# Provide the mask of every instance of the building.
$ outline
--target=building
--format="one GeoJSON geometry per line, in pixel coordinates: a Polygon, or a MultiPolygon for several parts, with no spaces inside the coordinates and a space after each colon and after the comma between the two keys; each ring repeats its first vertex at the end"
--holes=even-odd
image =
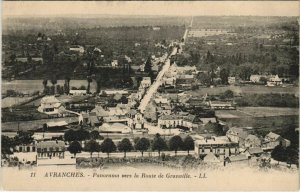
{"type": "Polygon", "coordinates": [[[118,60],[114,60],[111,62],[111,66],[115,68],[116,67],[118,66],[118,60]]]}
{"type": "Polygon", "coordinates": [[[210,108],[216,110],[236,110],[236,108],[235,104],[231,103],[233,102],[228,102],[214,101],[210,101],[207,103],[210,108]]]}
{"type": "Polygon", "coordinates": [[[267,82],[267,86],[278,86],[283,84],[282,81],[281,77],[280,79],[278,75],[276,75],[274,76],[269,78],[269,80],[267,82]]]}
{"type": "Polygon", "coordinates": [[[209,153],[203,158],[203,162],[208,163],[220,163],[221,161],[216,157],[214,153],[211,152],[209,153]]]}
{"type": "Polygon", "coordinates": [[[124,124],[120,123],[104,123],[103,125],[99,127],[99,132],[102,133],[119,133],[126,134],[131,133],[131,128],[128,126],[124,124]]]}
{"type": "Polygon", "coordinates": [[[226,136],[233,142],[238,143],[241,145],[239,146],[244,146],[245,140],[249,134],[246,130],[242,128],[233,127],[231,128],[226,132],[226,136]]]}
{"type": "Polygon", "coordinates": [[[162,128],[176,128],[178,126],[182,126],[182,120],[183,120],[182,116],[172,115],[161,115],[163,116],[159,117],[158,122],[158,126],[162,128]]]}
{"type": "Polygon", "coordinates": [[[182,122],[182,126],[189,128],[191,132],[194,128],[195,129],[199,127],[199,125],[203,124],[201,120],[197,116],[189,114],[189,115],[183,118],[182,122]]]}
{"type": "Polygon", "coordinates": [[[257,147],[255,148],[249,148],[244,151],[244,154],[248,157],[258,157],[265,152],[261,149],[263,148],[257,147]]]}
{"type": "Polygon", "coordinates": [[[71,51],[77,52],[81,54],[85,53],[84,52],[84,47],[82,46],[76,45],[69,48],[70,52],[71,51]]]}
{"type": "Polygon", "coordinates": [[[143,114],[136,110],[132,109],[131,109],[127,115],[127,122],[128,126],[132,128],[133,129],[144,129],[144,114],[143,114]]]}
{"type": "Polygon", "coordinates": [[[220,157],[221,156],[225,157],[233,155],[237,155],[239,152],[239,147],[238,143],[230,141],[231,140],[227,137],[225,136],[222,136],[218,137],[204,137],[200,139],[195,140],[195,155],[200,157],[201,156],[208,155],[206,154],[212,153],[220,157]]]}
{"type": "Polygon", "coordinates": [[[267,78],[267,76],[263,75],[251,75],[250,77],[250,81],[253,83],[257,83],[261,82],[261,78],[267,78]]]}
{"type": "Polygon", "coordinates": [[[228,82],[231,86],[232,85],[236,83],[236,77],[228,77],[228,82]]]}
{"type": "Polygon", "coordinates": [[[44,113],[48,115],[56,115],[60,114],[61,111],[65,110],[65,108],[59,100],[53,96],[46,96],[41,99],[40,107],[39,105],[38,110],[38,111],[42,113],[44,113]]]}
{"type": "Polygon", "coordinates": [[[37,149],[37,160],[42,159],[49,159],[56,158],[63,159],[65,155],[65,143],[62,141],[44,141],[37,143],[36,147],[37,149]]]}
{"type": "Polygon", "coordinates": [[[282,147],[287,147],[291,144],[289,140],[283,138],[279,135],[275,133],[271,132],[267,134],[264,139],[262,143],[262,148],[266,150],[273,149],[277,146],[280,145],[284,146],[282,147]]]}
{"type": "Polygon", "coordinates": [[[250,134],[245,138],[244,144],[245,148],[252,148],[261,147],[262,141],[261,143],[261,139],[254,135],[250,134]]]}
{"type": "Polygon", "coordinates": [[[242,163],[249,160],[248,156],[244,154],[238,154],[238,155],[226,157],[225,160],[227,163],[234,163],[234,164],[238,163],[242,163]]]}
{"type": "Polygon", "coordinates": [[[149,77],[143,77],[143,79],[140,84],[140,88],[146,89],[147,88],[151,86],[151,78],[149,77]]]}
{"type": "Polygon", "coordinates": [[[87,90],[69,90],[69,94],[72,95],[77,95],[75,96],[82,95],[86,95],[87,94],[87,90]]]}

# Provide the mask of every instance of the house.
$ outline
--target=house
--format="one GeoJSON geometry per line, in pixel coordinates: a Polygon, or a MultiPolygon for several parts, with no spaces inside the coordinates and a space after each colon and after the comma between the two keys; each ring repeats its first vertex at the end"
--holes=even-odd
{"type": "Polygon", "coordinates": [[[274,76],[269,78],[269,80],[267,82],[267,86],[276,86],[284,84],[282,83],[282,79],[278,77],[280,76],[276,75],[274,76]]]}
{"type": "Polygon", "coordinates": [[[236,83],[236,77],[228,77],[228,82],[231,86],[232,85],[236,83]]]}
{"type": "Polygon", "coordinates": [[[87,94],[87,90],[69,90],[69,95],[74,95],[79,96],[86,95],[87,94]]]}
{"type": "Polygon", "coordinates": [[[26,153],[31,152],[36,152],[36,144],[34,140],[32,143],[28,144],[25,145],[25,144],[18,145],[14,147],[15,150],[13,151],[26,153]]]}
{"type": "MultiPolygon", "coordinates": [[[[43,58],[41,57],[33,57],[32,56],[31,61],[41,64],[43,64],[43,58]]],[[[23,63],[28,63],[28,57],[19,57],[15,59],[17,60],[15,61],[23,63]]]]}
{"type": "Polygon", "coordinates": [[[61,111],[65,110],[65,108],[59,100],[53,96],[46,96],[41,99],[40,106],[38,107],[38,111],[42,113],[44,113],[48,115],[59,115],[61,111]]]}
{"type": "Polygon", "coordinates": [[[238,154],[238,155],[226,157],[225,160],[227,163],[238,163],[248,161],[248,159],[249,159],[247,155],[243,154],[238,154]]]}
{"type": "Polygon", "coordinates": [[[118,60],[113,60],[111,63],[112,68],[113,67],[117,67],[118,65],[118,60]]]}
{"type": "Polygon", "coordinates": [[[264,139],[262,143],[262,148],[266,149],[266,150],[270,149],[274,149],[277,145],[281,145],[285,147],[291,146],[290,145],[290,141],[281,137],[281,136],[275,133],[271,132],[267,134],[264,139]]]}
{"type": "Polygon", "coordinates": [[[252,148],[261,147],[262,141],[261,143],[261,139],[254,135],[250,134],[246,137],[244,144],[245,148],[252,148]]]}
{"type": "Polygon", "coordinates": [[[250,77],[250,81],[254,83],[258,83],[261,82],[261,78],[267,78],[267,76],[263,75],[251,75],[250,77]]]}
{"type": "Polygon", "coordinates": [[[65,154],[65,143],[62,141],[43,141],[36,144],[37,151],[37,160],[42,159],[60,158],[64,158],[65,154]]]}
{"type": "Polygon", "coordinates": [[[228,102],[214,101],[209,101],[208,103],[207,101],[207,105],[212,109],[217,110],[235,110],[236,108],[236,107],[232,102],[228,102]]]}
{"type": "Polygon", "coordinates": [[[144,114],[144,118],[151,122],[155,121],[156,122],[158,118],[157,115],[157,107],[154,101],[152,99],[149,104],[146,107],[144,114]]]}
{"type": "Polygon", "coordinates": [[[203,124],[212,123],[217,123],[217,119],[214,117],[210,117],[212,118],[200,118],[200,120],[203,124]]]}
{"type": "Polygon", "coordinates": [[[162,128],[164,127],[167,128],[174,128],[178,126],[182,126],[182,122],[183,118],[181,116],[173,115],[161,115],[163,116],[159,117],[158,122],[158,126],[162,128]]]}
{"type": "Polygon", "coordinates": [[[221,161],[216,157],[214,153],[211,152],[209,153],[203,158],[203,162],[208,163],[220,163],[221,161]]]}
{"type": "Polygon", "coordinates": [[[161,107],[161,106],[165,105],[169,105],[170,103],[169,99],[165,97],[160,96],[156,96],[158,97],[154,98],[154,100],[157,106],[161,107]]]}
{"type": "Polygon", "coordinates": [[[96,107],[90,112],[95,112],[97,117],[108,117],[109,116],[109,112],[105,110],[104,109],[102,106],[98,105],[94,106],[96,107]]]}
{"type": "Polygon", "coordinates": [[[131,109],[127,114],[127,122],[128,126],[132,128],[133,129],[144,129],[144,114],[143,114],[136,110],[135,109],[131,109]]]}
{"type": "Polygon", "coordinates": [[[233,127],[231,128],[226,132],[226,136],[233,142],[235,142],[240,144],[240,146],[243,146],[245,142],[245,140],[249,134],[246,130],[242,128],[233,127]]]}
{"type": "Polygon", "coordinates": [[[64,127],[68,125],[69,124],[65,121],[64,120],[60,121],[51,121],[46,123],[46,124],[48,128],[53,128],[64,127]]]}
{"type": "Polygon", "coordinates": [[[195,155],[200,157],[210,153],[212,153],[218,156],[226,156],[237,155],[239,152],[239,147],[238,143],[230,141],[230,140],[228,137],[224,136],[219,136],[221,137],[205,137],[198,139],[195,140],[195,155]]]}
{"type": "Polygon", "coordinates": [[[145,89],[151,86],[151,78],[149,77],[143,77],[143,79],[140,84],[140,87],[144,89],[145,89]]]}
{"type": "Polygon", "coordinates": [[[99,132],[102,133],[121,133],[126,134],[131,133],[131,128],[128,126],[124,124],[120,123],[104,123],[103,125],[99,127],[99,132]]]}
{"type": "Polygon", "coordinates": [[[71,51],[77,52],[81,54],[85,53],[84,52],[84,47],[83,46],[75,45],[69,48],[70,52],[71,51]]]}
{"type": "Polygon", "coordinates": [[[182,126],[189,128],[190,130],[191,131],[196,128],[198,128],[201,123],[202,125],[202,121],[197,116],[190,114],[189,115],[183,118],[182,122],[182,126]]]}
{"type": "Polygon", "coordinates": [[[258,157],[265,152],[261,149],[263,148],[257,147],[255,148],[249,148],[244,151],[244,154],[248,157],[258,157]]]}

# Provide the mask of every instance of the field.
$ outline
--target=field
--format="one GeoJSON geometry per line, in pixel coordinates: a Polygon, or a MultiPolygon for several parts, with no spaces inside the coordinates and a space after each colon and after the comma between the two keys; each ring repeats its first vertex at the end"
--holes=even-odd
{"type": "Polygon", "coordinates": [[[291,126],[298,127],[299,117],[299,113],[298,108],[286,108],[264,107],[242,107],[235,110],[217,110],[216,115],[220,120],[226,122],[230,126],[252,127],[257,128],[262,128],[270,130],[286,128],[291,126]]]}
{"type": "Polygon", "coordinates": [[[261,85],[246,85],[244,86],[230,86],[218,87],[210,88],[206,87],[202,88],[199,88],[199,90],[192,91],[188,91],[187,94],[190,94],[194,96],[205,95],[206,93],[210,95],[217,95],[226,91],[227,90],[231,90],[236,94],[238,95],[243,94],[257,94],[276,93],[282,93],[294,94],[297,96],[299,96],[299,88],[297,87],[268,87],[261,85]]]}
{"type": "Polygon", "coordinates": [[[288,116],[297,115],[300,113],[299,112],[298,108],[286,108],[266,107],[240,107],[236,109],[238,110],[230,110],[232,111],[226,110],[218,110],[216,111],[216,115],[220,118],[235,118],[254,117],[263,117],[282,116],[288,116]]]}
{"type": "Polygon", "coordinates": [[[31,97],[7,97],[3,99],[2,98],[1,107],[2,108],[4,108],[13,106],[18,105],[22,103],[30,100],[31,99],[33,98],[31,97]]]}
{"type": "MultiPolygon", "coordinates": [[[[18,92],[27,93],[32,93],[38,91],[43,91],[43,83],[42,85],[43,80],[16,80],[14,81],[3,81],[2,84],[2,93],[6,93],[7,90],[14,90],[18,92]]],[[[86,80],[71,80],[70,83],[70,87],[76,87],[78,88],[83,85],[86,86],[88,84],[86,80]]],[[[94,92],[96,89],[96,82],[93,81],[91,84],[91,92],[94,92]]],[[[63,86],[65,82],[64,80],[57,80],[57,85],[63,86]]],[[[50,86],[52,85],[50,81],[48,81],[48,86],[50,86]]]]}
{"type": "Polygon", "coordinates": [[[66,121],[67,123],[71,123],[78,122],[78,118],[76,117],[67,117],[65,118],[45,119],[29,121],[11,122],[2,123],[1,126],[2,131],[17,131],[19,126],[20,128],[20,130],[24,130],[24,131],[37,129],[42,127],[44,123],[51,122],[66,121]]]}

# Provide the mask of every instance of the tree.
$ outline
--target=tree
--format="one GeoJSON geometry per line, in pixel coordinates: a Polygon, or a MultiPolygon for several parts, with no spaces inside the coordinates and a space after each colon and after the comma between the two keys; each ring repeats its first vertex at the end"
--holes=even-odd
{"type": "Polygon", "coordinates": [[[87,92],[89,95],[90,91],[90,84],[92,81],[92,79],[89,75],[87,78],[88,85],[87,88],[87,92]]]}
{"type": "Polygon", "coordinates": [[[57,80],[55,75],[54,75],[51,80],[52,86],[54,90],[54,94],[53,92],[54,96],[56,94],[55,87],[56,83],[57,85],[57,80]]]}
{"type": "Polygon", "coordinates": [[[132,150],[133,148],[133,147],[129,139],[128,138],[124,138],[123,140],[122,138],[122,141],[118,143],[118,150],[122,152],[124,152],[124,159],[126,156],[126,152],[128,152],[132,150]]]}
{"type": "Polygon", "coordinates": [[[64,137],[65,141],[72,141],[76,140],[76,134],[74,130],[71,129],[69,130],[64,133],[64,137]]]}
{"type": "Polygon", "coordinates": [[[182,138],[178,135],[174,136],[169,140],[169,148],[170,150],[174,150],[175,154],[176,157],[177,153],[178,150],[183,148],[183,143],[182,138]]]}
{"type": "Polygon", "coordinates": [[[98,142],[96,142],[95,140],[91,140],[87,142],[84,149],[86,149],[84,150],[90,152],[91,158],[93,153],[94,152],[98,152],[99,150],[99,146],[98,142]]]}
{"type": "Polygon", "coordinates": [[[220,76],[222,84],[228,84],[229,71],[227,69],[223,68],[222,70],[221,68],[220,75],[220,76]]]}
{"type": "Polygon", "coordinates": [[[44,90],[44,94],[46,92],[48,80],[46,79],[44,79],[43,82],[44,90]]]}
{"type": "Polygon", "coordinates": [[[277,145],[273,150],[271,153],[271,156],[273,159],[278,161],[278,165],[280,161],[284,161],[282,162],[286,161],[287,157],[286,159],[286,152],[284,148],[280,145],[277,145]]]}
{"type": "Polygon", "coordinates": [[[144,138],[139,139],[136,143],[135,145],[135,149],[140,151],[142,154],[142,158],[143,156],[144,151],[148,150],[150,146],[150,141],[146,138],[142,137],[144,138]]]}
{"type": "Polygon", "coordinates": [[[101,152],[106,153],[107,153],[108,159],[109,157],[109,153],[116,151],[116,146],[112,140],[113,139],[107,138],[103,141],[103,142],[100,147],[101,152]]]}
{"type": "Polygon", "coordinates": [[[286,148],[286,152],[287,160],[286,158],[287,163],[291,166],[291,164],[297,164],[295,165],[299,166],[299,148],[297,146],[293,145],[290,146],[286,148]]]}
{"type": "Polygon", "coordinates": [[[204,73],[199,73],[197,76],[197,78],[200,82],[202,85],[209,86],[211,84],[211,80],[208,74],[204,73]]]}
{"type": "Polygon", "coordinates": [[[187,136],[183,141],[184,149],[188,151],[188,155],[189,153],[189,151],[194,149],[194,141],[191,136],[187,136]]]}
{"type": "Polygon", "coordinates": [[[103,138],[99,133],[97,130],[94,130],[90,132],[90,138],[94,140],[100,139],[104,139],[103,138]]]}
{"type": "Polygon", "coordinates": [[[167,144],[166,144],[165,140],[163,140],[160,136],[160,134],[156,134],[153,140],[152,149],[153,151],[157,150],[160,158],[160,152],[165,149],[167,148],[167,144]]]}
{"type": "Polygon", "coordinates": [[[4,155],[9,155],[13,153],[11,149],[15,147],[15,143],[14,143],[13,139],[7,136],[1,135],[1,153],[4,155]]]}
{"type": "Polygon", "coordinates": [[[18,131],[16,137],[15,135],[14,140],[16,145],[25,144],[25,145],[28,144],[32,143],[34,139],[33,139],[32,135],[33,137],[33,132],[25,131],[18,131]]]}
{"type": "Polygon", "coordinates": [[[225,134],[224,130],[223,129],[222,125],[221,125],[218,123],[213,123],[209,121],[204,127],[205,127],[205,130],[209,131],[207,132],[212,132],[216,134],[218,136],[224,136],[225,134]]]}
{"type": "Polygon", "coordinates": [[[75,158],[77,153],[81,153],[82,148],[79,142],[78,141],[74,141],[69,145],[68,150],[70,153],[74,154],[74,156],[75,158]]]}
{"type": "Polygon", "coordinates": [[[75,131],[75,137],[76,139],[74,140],[83,141],[89,139],[90,139],[90,133],[88,131],[81,129],[77,131],[75,131]]]}
{"type": "Polygon", "coordinates": [[[227,90],[219,96],[223,99],[230,99],[234,98],[234,92],[231,90],[227,90]]]}

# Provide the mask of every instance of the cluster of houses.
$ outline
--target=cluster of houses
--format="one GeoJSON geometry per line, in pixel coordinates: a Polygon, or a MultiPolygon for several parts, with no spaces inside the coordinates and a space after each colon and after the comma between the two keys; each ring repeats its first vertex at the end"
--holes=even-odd
{"type": "Polygon", "coordinates": [[[252,158],[258,158],[262,156],[268,156],[270,159],[270,155],[268,152],[273,150],[276,146],[280,145],[284,147],[290,146],[291,142],[277,134],[272,132],[268,133],[264,138],[253,134],[250,134],[247,128],[232,127],[226,132],[226,136],[221,136],[217,137],[209,135],[195,137],[195,155],[201,158],[204,158],[204,161],[213,163],[226,161],[231,163],[236,162],[246,161],[252,158]]]}

